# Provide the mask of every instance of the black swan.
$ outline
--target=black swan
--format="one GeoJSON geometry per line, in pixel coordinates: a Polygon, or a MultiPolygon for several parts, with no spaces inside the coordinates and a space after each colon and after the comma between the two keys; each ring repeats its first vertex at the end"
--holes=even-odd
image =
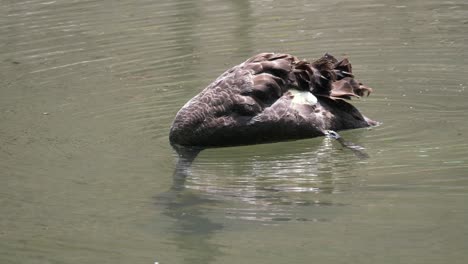
{"type": "Polygon", "coordinates": [[[376,122],[365,117],[353,106],[344,100],[371,94],[372,90],[355,79],[348,59],[338,60],[328,53],[314,62],[307,62],[289,54],[261,53],[228,70],[202,91],[183,106],[178,112],[170,130],[169,141],[178,151],[182,148],[199,149],[214,147],[232,146],[283,141],[329,135],[335,138],[340,138],[334,131],[374,126],[376,122]]]}

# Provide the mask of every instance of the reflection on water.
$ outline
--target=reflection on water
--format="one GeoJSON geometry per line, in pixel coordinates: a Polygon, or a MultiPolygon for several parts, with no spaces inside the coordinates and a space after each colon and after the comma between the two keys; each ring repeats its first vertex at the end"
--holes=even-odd
{"type": "MultiPolygon", "coordinates": [[[[214,201],[230,204],[225,213],[228,218],[260,221],[264,222],[298,220],[303,221],[316,220],[300,215],[297,209],[303,206],[326,206],[334,204],[325,198],[326,194],[340,193],[349,189],[356,181],[353,168],[364,165],[366,161],[354,156],[351,152],[346,152],[339,148],[339,144],[328,138],[295,141],[267,145],[264,151],[268,150],[268,154],[256,151],[254,147],[240,147],[209,150],[204,150],[192,165],[192,155],[197,155],[199,150],[195,150],[194,153],[184,153],[188,160],[181,157],[173,175],[174,181],[170,192],[162,196],[166,198],[176,195],[178,200],[184,202],[193,198],[197,194],[204,198],[195,198],[196,201],[214,201]],[[218,162],[219,155],[222,155],[223,163],[218,162]],[[239,207],[232,205],[237,203],[239,207]],[[186,199],[185,195],[191,198],[186,199]]],[[[172,210],[174,201],[170,200],[170,210],[172,210]]]]}
{"type": "MultiPolygon", "coordinates": [[[[206,192],[225,197],[239,197],[246,202],[259,205],[263,196],[268,197],[264,192],[277,192],[281,194],[307,192],[323,192],[328,193],[339,192],[341,187],[333,184],[347,176],[336,173],[352,170],[353,162],[341,164],[343,160],[339,158],[340,153],[331,147],[332,143],[330,139],[324,139],[317,148],[313,146],[305,147],[296,142],[294,150],[299,152],[290,152],[282,151],[268,157],[257,155],[249,156],[249,150],[241,157],[226,160],[224,164],[214,163],[203,159],[193,165],[193,170],[197,170],[197,173],[193,173],[190,181],[186,183],[187,187],[202,190],[206,192]],[[340,175],[341,179],[336,179],[334,175],[340,175]]],[[[272,200],[270,204],[276,204],[272,200]]],[[[278,143],[282,145],[289,143],[278,143]]]]}
{"type": "Polygon", "coordinates": [[[242,147],[206,150],[192,163],[193,159],[198,155],[200,150],[192,149],[179,150],[180,157],[173,176],[174,181],[169,191],[155,197],[157,206],[163,210],[163,214],[173,219],[174,226],[171,227],[174,243],[186,256],[186,263],[210,263],[223,254],[218,244],[210,242],[213,236],[224,228],[223,222],[227,219],[259,222],[269,225],[287,221],[310,222],[329,221],[324,214],[320,212],[320,208],[330,206],[337,207],[346,205],[332,201],[325,195],[345,191],[357,180],[350,174],[346,173],[363,161],[351,154],[338,149],[339,144],[334,142],[329,138],[322,138],[315,140],[306,140],[266,145],[269,155],[257,151],[251,147],[242,147]],[[302,212],[304,208],[317,208],[316,213],[302,212]],[[221,153],[224,162],[220,163],[213,159],[221,153]],[[222,216],[216,222],[210,218],[213,214],[222,216]]]}

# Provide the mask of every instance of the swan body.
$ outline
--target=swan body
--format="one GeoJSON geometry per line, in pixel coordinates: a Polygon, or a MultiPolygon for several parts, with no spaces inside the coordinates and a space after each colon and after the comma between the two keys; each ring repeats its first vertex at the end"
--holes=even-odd
{"type": "Polygon", "coordinates": [[[372,126],[378,123],[365,117],[353,106],[345,100],[369,94],[372,90],[355,79],[348,59],[339,60],[328,54],[313,62],[307,62],[289,54],[261,53],[226,71],[207,87],[185,104],[177,113],[170,130],[169,140],[173,146],[194,147],[219,147],[263,143],[314,137],[326,135],[328,130],[334,131],[372,126]]]}

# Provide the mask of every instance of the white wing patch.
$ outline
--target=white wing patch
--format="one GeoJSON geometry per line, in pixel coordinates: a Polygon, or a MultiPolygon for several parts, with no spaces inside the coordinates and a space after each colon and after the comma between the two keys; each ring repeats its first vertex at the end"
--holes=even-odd
{"type": "Polygon", "coordinates": [[[317,99],[313,94],[308,91],[301,91],[293,89],[290,89],[289,92],[295,97],[292,99],[292,103],[296,104],[309,105],[313,106],[314,105],[317,103],[317,99]]]}

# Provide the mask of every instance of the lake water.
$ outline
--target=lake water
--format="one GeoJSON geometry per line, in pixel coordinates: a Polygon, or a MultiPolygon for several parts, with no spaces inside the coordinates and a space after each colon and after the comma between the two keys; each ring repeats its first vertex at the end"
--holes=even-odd
{"type": "Polygon", "coordinates": [[[86,1],[64,0],[2,0],[0,8],[0,263],[191,263],[422,263],[468,263],[468,5],[466,1],[403,0],[315,1],[238,0],[86,1]],[[380,127],[341,132],[346,139],[366,148],[369,159],[360,159],[337,143],[325,138],[202,151],[187,173],[185,181],[173,176],[177,158],[168,141],[169,127],[178,109],[225,70],[255,54],[266,51],[284,52],[308,59],[318,58],[325,52],[350,58],[357,77],[376,91],[371,96],[353,102],[364,114],[383,123],[380,127]]]}

